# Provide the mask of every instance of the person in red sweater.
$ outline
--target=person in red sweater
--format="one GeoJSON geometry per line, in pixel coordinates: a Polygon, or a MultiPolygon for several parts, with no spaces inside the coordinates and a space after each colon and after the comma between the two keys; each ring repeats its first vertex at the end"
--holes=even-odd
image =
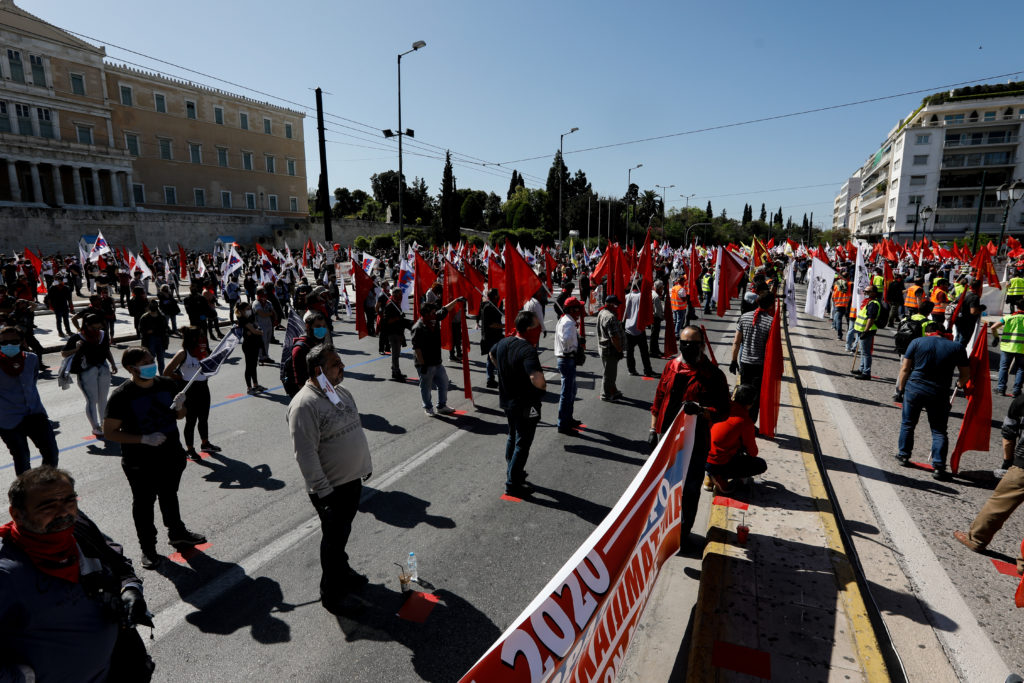
{"type": "Polygon", "coordinates": [[[755,436],[755,425],[749,414],[749,410],[759,399],[757,390],[751,385],[744,384],[737,387],[730,405],[728,417],[724,420],[711,425],[711,443],[705,469],[710,480],[705,482],[705,489],[711,489],[707,484],[713,483],[717,491],[726,493],[731,491],[736,481],[748,478],[765,472],[767,468],[766,462],[757,456],[758,452],[755,436]]]}

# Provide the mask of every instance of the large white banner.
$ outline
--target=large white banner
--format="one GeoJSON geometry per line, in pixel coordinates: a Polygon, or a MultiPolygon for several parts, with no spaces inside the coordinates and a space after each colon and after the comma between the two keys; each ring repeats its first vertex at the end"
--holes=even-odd
{"type": "Polygon", "coordinates": [[[784,288],[784,300],[787,312],[788,323],[791,327],[795,327],[798,323],[796,306],[795,283],[795,261],[790,260],[785,273],[784,288]]]}
{"type": "MultiPolygon", "coordinates": [[[[852,285],[851,310],[855,311],[859,309],[863,299],[863,290],[872,284],[871,273],[865,260],[863,243],[858,243],[857,248],[857,254],[855,271],[852,285]]],[[[883,293],[879,292],[879,300],[883,293]]]]}
{"type": "Polygon", "coordinates": [[[836,272],[835,270],[818,258],[812,258],[808,279],[808,284],[804,313],[820,318],[824,318],[826,314],[827,303],[829,299],[836,272]]]}

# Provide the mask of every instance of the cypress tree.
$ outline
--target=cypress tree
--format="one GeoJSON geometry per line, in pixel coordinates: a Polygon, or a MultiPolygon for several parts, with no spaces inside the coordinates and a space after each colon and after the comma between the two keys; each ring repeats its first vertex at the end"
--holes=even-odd
{"type": "Polygon", "coordinates": [[[514,194],[516,189],[519,185],[519,181],[520,177],[516,169],[514,169],[511,179],[509,188],[507,192],[507,200],[510,200],[514,194]]]}
{"type": "Polygon", "coordinates": [[[710,199],[707,204],[706,211],[706,219],[709,223],[713,220],[714,216],[710,199]]]}
{"type": "Polygon", "coordinates": [[[766,208],[763,202],[760,211],[759,220],[763,223],[767,223],[767,215],[766,208]]]}

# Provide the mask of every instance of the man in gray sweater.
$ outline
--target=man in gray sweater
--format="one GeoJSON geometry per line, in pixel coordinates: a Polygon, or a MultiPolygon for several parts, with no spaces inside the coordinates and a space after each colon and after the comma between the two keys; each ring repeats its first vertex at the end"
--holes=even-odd
{"type": "Polygon", "coordinates": [[[350,567],[346,547],[360,500],[363,479],[368,479],[372,471],[371,457],[356,405],[351,394],[341,386],[344,365],[336,350],[319,344],[309,351],[306,358],[309,378],[289,404],[287,418],[297,462],[305,480],[310,499],[320,518],[322,526],[321,556],[322,576],[320,587],[323,607],[336,615],[343,611],[342,602],[348,593],[363,588],[369,580],[350,567]]]}

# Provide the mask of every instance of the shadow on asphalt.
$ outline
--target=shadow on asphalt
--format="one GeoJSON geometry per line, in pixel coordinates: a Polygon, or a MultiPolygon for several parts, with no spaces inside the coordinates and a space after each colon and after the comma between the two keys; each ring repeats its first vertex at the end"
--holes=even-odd
{"type": "Polygon", "coordinates": [[[394,434],[403,434],[407,431],[404,427],[392,423],[382,416],[374,414],[361,414],[361,422],[364,429],[372,431],[376,431],[394,434]]]}
{"type": "Polygon", "coordinates": [[[369,382],[380,382],[384,381],[384,378],[365,373],[353,372],[345,369],[345,379],[369,382]]]}
{"type": "Polygon", "coordinates": [[[219,483],[219,488],[226,489],[244,489],[261,488],[268,491],[280,490],[285,487],[285,482],[273,478],[270,466],[266,464],[252,466],[245,462],[231,458],[220,452],[210,452],[208,458],[193,462],[198,466],[208,469],[210,471],[202,476],[204,480],[213,483],[219,483]]]}
{"type": "MultiPolygon", "coordinates": [[[[565,445],[564,450],[571,453],[617,462],[633,465],[642,465],[646,462],[646,458],[626,455],[609,450],[605,447],[601,447],[594,445],[580,445],[574,443],[565,445]]],[[[586,432],[581,432],[580,437],[585,438],[586,432]]]]}
{"type": "Polygon", "coordinates": [[[502,632],[486,615],[464,599],[448,590],[438,589],[432,594],[439,601],[422,624],[404,620],[396,615],[409,595],[389,589],[379,584],[370,584],[356,596],[349,596],[348,601],[354,608],[335,618],[347,642],[363,640],[398,643],[410,650],[415,671],[420,680],[431,682],[458,680],[499,637],[502,632]]]}
{"type": "Polygon", "coordinates": [[[405,492],[396,490],[376,490],[366,485],[364,495],[369,498],[360,504],[360,511],[372,514],[378,521],[392,526],[411,529],[422,523],[441,529],[451,529],[456,527],[455,521],[448,517],[428,514],[427,509],[432,505],[429,501],[413,496],[405,492]]]}
{"type": "MultiPolygon", "coordinates": [[[[822,462],[829,471],[842,471],[868,478],[914,489],[931,491],[936,494],[959,497],[960,491],[932,480],[930,476],[926,479],[913,478],[896,472],[892,472],[868,465],[856,464],[849,460],[832,456],[823,455],[822,462]]],[[[893,456],[893,462],[895,467],[895,460],[893,456]]]]}
{"type": "Polygon", "coordinates": [[[535,485],[534,483],[534,494],[523,498],[523,502],[531,503],[540,506],[570,513],[596,526],[607,516],[611,508],[585,499],[566,492],[535,485]]]}
{"type": "MultiPolygon", "coordinates": [[[[227,635],[248,627],[254,641],[265,644],[290,642],[290,627],[286,622],[274,616],[274,612],[290,612],[297,606],[285,602],[279,583],[267,577],[252,578],[245,575],[240,583],[213,602],[204,606],[193,603],[197,609],[185,617],[187,621],[204,633],[227,635]]],[[[239,565],[218,560],[198,550],[192,549],[182,552],[187,564],[182,564],[166,559],[155,570],[174,585],[183,601],[188,603],[203,585],[229,573],[244,575],[244,571],[239,565]]]]}
{"type": "MultiPolygon", "coordinates": [[[[883,402],[839,392],[829,392],[804,386],[804,396],[817,395],[827,397],[836,398],[845,402],[856,403],[877,407],[888,408],[896,408],[897,406],[889,401],[883,402]]],[[[826,374],[832,374],[846,377],[853,379],[852,375],[844,375],[829,370],[815,369],[815,372],[822,372],[826,374]]],[[[875,381],[883,381],[881,380],[872,380],[875,381]]]]}

